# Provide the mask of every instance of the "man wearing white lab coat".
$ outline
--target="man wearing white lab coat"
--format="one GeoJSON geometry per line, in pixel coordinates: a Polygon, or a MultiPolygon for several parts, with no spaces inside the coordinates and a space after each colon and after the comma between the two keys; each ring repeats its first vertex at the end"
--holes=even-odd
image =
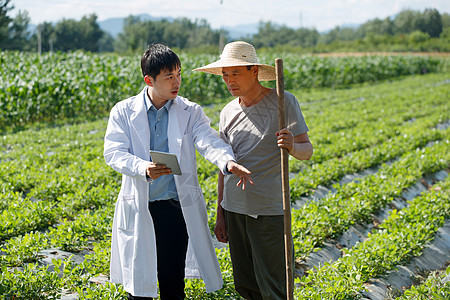
{"type": "MultiPolygon", "coordinates": [[[[149,209],[151,203],[164,203],[168,200],[178,204],[181,212],[181,221],[187,233],[186,252],[181,254],[183,259],[183,278],[203,278],[207,293],[220,289],[223,283],[219,266],[215,253],[207,221],[206,205],[198,182],[195,149],[223,172],[238,175],[244,189],[247,180],[251,183],[250,172],[236,163],[231,147],[218,137],[217,132],[211,128],[208,119],[199,105],[177,95],[181,81],[181,64],[177,56],[168,48],[159,44],[152,47],[144,53],[141,62],[146,87],[137,95],[116,104],[111,111],[105,136],[104,155],[107,164],[122,174],[122,184],[116,205],[112,233],[111,264],[111,281],[123,284],[131,299],[147,299],[158,296],[157,283],[159,279],[162,300],[176,297],[163,294],[158,264],[162,264],[157,254],[171,249],[157,249],[158,232],[154,217],[165,218],[158,215],[153,215],[149,209]],[[178,157],[182,175],[173,175],[171,170],[164,165],[156,164],[150,161],[151,145],[160,133],[151,128],[152,124],[148,115],[149,105],[154,106],[155,112],[167,108],[166,149],[178,157]],[[174,199],[152,199],[152,192],[159,178],[164,177],[174,184],[170,195],[175,195],[174,199]],[[167,56],[169,64],[164,66],[167,56]]],[[[180,281],[179,275],[174,273],[171,279],[180,281]]],[[[176,299],[185,297],[182,291],[177,294],[176,299]]],[[[171,282],[163,282],[166,287],[170,287],[171,282]]]]}

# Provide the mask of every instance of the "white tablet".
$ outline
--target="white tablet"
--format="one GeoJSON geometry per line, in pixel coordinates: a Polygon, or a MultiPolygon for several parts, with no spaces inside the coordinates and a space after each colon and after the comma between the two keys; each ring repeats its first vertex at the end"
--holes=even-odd
{"type": "Polygon", "coordinates": [[[176,175],[182,175],[181,170],[178,161],[177,156],[174,154],[169,153],[165,152],[161,152],[152,150],[150,150],[150,154],[152,159],[152,162],[165,165],[172,170],[172,173],[176,175]]]}

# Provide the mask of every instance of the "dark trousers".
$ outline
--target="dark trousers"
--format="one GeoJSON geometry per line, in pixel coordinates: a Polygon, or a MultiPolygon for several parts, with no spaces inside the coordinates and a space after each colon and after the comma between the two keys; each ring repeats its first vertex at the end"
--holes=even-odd
{"type": "Polygon", "coordinates": [[[224,210],[225,214],[226,227],[228,238],[233,271],[234,281],[236,290],[244,299],[261,300],[283,300],[287,299],[286,290],[285,255],[284,246],[284,223],[283,216],[260,216],[256,219],[247,215],[240,214],[224,210]]]}
{"type": "MultiPolygon", "coordinates": [[[[186,255],[188,244],[188,234],[179,201],[171,200],[162,200],[160,201],[149,202],[149,208],[152,218],[156,236],[157,258],[157,273],[161,300],[176,300],[185,298],[184,288],[185,266],[186,255]]],[[[127,299],[152,299],[150,298],[135,297],[129,294],[127,299]]]]}

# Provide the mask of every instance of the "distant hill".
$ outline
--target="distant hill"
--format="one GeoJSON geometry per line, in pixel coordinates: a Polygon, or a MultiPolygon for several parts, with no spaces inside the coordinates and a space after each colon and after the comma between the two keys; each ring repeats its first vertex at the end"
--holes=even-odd
{"type": "Polygon", "coordinates": [[[232,41],[240,38],[250,37],[257,33],[258,33],[258,28],[259,24],[255,23],[256,24],[247,24],[231,26],[224,26],[224,30],[228,32],[228,35],[232,41]]]}

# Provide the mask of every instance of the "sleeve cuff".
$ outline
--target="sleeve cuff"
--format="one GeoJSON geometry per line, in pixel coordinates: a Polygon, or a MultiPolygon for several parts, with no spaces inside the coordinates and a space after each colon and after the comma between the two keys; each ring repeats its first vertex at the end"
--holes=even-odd
{"type": "Polygon", "coordinates": [[[147,174],[147,167],[150,162],[144,161],[138,166],[138,172],[141,177],[140,178],[149,182],[153,181],[147,174]],[[150,180],[152,181],[149,181],[150,180]]]}
{"type": "MultiPolygon", "coordinates": [[[[223,174],[226,175],[232,175],[232,173],[228,171],[227,166],[229,161],[225,164],[225,165],[222,171],[223,174]]],[[[234,162],[236,163],[236,161],[234,160],[229,160],[234,162]]]]}

